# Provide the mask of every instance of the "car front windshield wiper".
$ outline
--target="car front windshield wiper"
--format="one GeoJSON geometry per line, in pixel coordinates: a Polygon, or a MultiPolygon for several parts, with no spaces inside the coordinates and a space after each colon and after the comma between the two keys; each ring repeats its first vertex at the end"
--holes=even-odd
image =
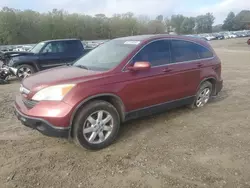
{"type": "Polygon", "coordinates": [[[77,65],[75,66],[83,69],[89,70],[88,67],[87,67],[83,65],[77,65]]]}

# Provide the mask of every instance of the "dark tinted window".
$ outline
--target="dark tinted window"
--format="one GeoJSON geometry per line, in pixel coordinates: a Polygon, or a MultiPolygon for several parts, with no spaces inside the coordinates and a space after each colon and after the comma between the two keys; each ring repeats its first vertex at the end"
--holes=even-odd
{"type": "Polygon", "coordinates": [[[199,59],[199,54],[197,50],[197,45],[193,43],[187,41],[177,40],[173,40],[172,43],[172,48],[173,62],[179,62],[190,61],[199,59]]]}
{"type": "Polygon", "coordinates": [[[64,42],[65,48],[65,52],[68,54],[77,54],[82,51],[83,51],[83,46],[81,42],[79,41],[74,40],[70,41],[66,41],[64,42]]]}
{"type": "Polygon", "coordinates": [[[198,45],[197,44],[197,48],[200,58],[202,59],[206,58],[210,58],[213,57],[213,53],[208,49],[202,46],[198,45]]]}
{"type": "Polygon", "coordinates": [[[204,47],[198,44],[186,41],[178,40],[173,40],[172,42],[172,46],[173,62],[177,62],[190,61],[200,59],[208,58],[213,57],[213,53],[211,51],[204,47]]]}
{"type": "Polygon", "coordinates": [[[146,61],[151,63],[151,66],[157,66],[166,64],[170,63],[170,41],[166,40],[159,40],[161,41],[156,41],[151,43],[146,46],[134,57],[132,61],[133,63],[139,61],[146,61]]]}

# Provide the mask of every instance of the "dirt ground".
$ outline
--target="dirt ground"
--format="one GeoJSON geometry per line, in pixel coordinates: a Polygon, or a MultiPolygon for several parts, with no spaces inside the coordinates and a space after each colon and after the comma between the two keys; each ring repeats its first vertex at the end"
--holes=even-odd
{"type": "Polygon", "coordinates": [[[11,187],[32,188],[36,187],[55,188],[76,188],[80,187],[87,188],[109,188],[122,187],[131,188],[135,187],[152,188],[162,187],[167,188],[216,187],[235,188],[250,188],[250,82],[250,49],[246,44],[246,38],[211,42],[222,61],[224,83],[224,87],[219,96],[202,109],[192,110],[185,108],[176,109],[169,112],[124,124],[117,142],[108,148],[97,152],[93,152],[82,149],[65,140],[46,137],[35,131],[21,125],[14,116],[12,105],[15,93],[18,92],[19,86],[18,82],[0,86],[0,188],[11,187]]]}

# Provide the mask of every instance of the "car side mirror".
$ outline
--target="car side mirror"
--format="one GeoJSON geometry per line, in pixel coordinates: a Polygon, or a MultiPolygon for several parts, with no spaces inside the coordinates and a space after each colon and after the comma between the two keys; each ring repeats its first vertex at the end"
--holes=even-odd
{"type": "Polygon", "coordinates": [[[127,70],[132,71],[134,71],[147,70],[151,68],[151,64],[148,62],[135,62],[133,66],[131,66],[127,67],[127,70]]]}

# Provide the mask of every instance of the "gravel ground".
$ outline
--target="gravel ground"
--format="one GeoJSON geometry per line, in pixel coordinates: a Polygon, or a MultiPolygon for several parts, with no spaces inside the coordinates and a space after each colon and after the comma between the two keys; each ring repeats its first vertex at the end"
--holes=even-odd
{"type": "Polygon", "coordinates": [[[124,124],[117,142],[108,148],[100,151],[93,152],[82,149],[65,140],[46,137],[37,132],[23,126],[17,121],[13,114],[12,104],[15,93],[18,92],[19,82],[14,82],[8,85],[0,85],[0,187],[11,187],[32,188],[36,187],[61,188],[77,187],[92,188],[107,188],[124,187],[131,188],[135,187],[156,188],[160,187],[169,188],[205,187],[250,188],[250,113],[250,89],[249,85],[250,79],[250,50],[246,43],[246,38],[228,40],[211,42],[222,61],[224,83],[224,87],[219,96],[202,109],[192,110],[185,108],[176,109],[159,115],[138,120],[124,124]]]}

